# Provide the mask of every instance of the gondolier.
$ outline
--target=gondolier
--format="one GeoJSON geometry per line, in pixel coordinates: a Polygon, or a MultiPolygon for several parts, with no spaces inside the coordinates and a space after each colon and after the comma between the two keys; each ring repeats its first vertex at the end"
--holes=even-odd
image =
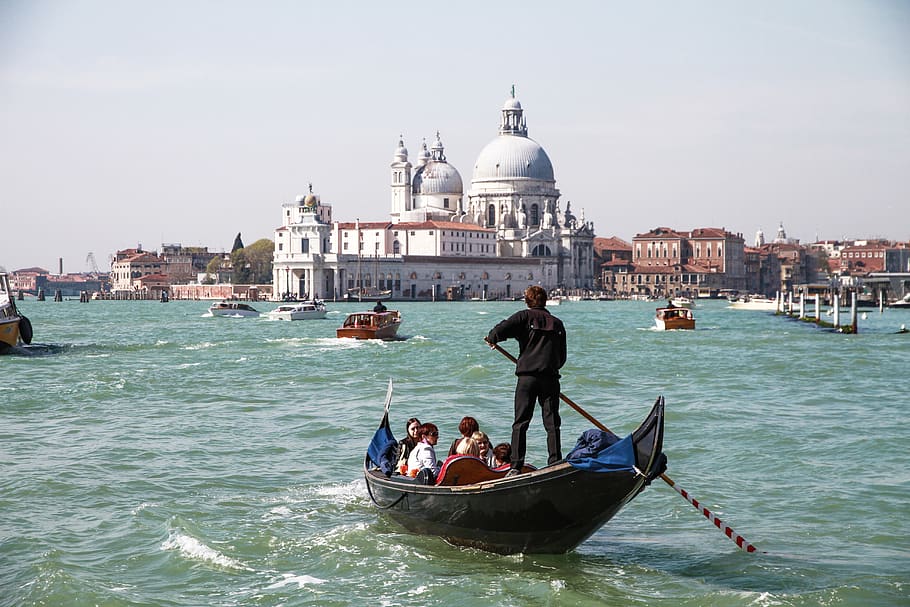
{"type": "Polygon", "coordinates": [[[544,427],[547,434],[548,466],[561,460],[559,401],[560,395],[560,370],[567,359],[566,333],[562,321],[546,310],[547,293],[541,286],[532,286],[525,290],[524,298],[528,309],[519,311],[497,325],[489,332],[486,341],[492,345],[510,338],[515,338],[519,344],[519,354],[515,372],[518,377],[514,399],[515,418],[512,428],[512,462],[509,474],[519,474],[524,464],[527,429],[533,416],[536,401],[540,402],[544,427]]]}

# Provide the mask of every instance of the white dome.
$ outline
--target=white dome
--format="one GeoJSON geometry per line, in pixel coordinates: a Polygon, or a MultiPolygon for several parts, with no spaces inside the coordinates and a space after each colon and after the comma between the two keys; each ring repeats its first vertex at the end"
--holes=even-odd
{"type": "Polygon", "coordinates": [[[463,192],[463,183],[459,172],[451,165],[444,161],[429,160],[416,171],[412,181],[414,195],[443,194],[450,194],[460,197],[463,192]]]}
{"type": "Polygon", "coordinates": [[[528,137],[512,135],[500,135],[484,147],[476,160],[471,182],[484,181],[494,181],[514,179],[532,179],[551,182],[555,182],[552,164],[544,149],[536,142],[528,137]]]}
{"type": "Polygon", "coordinates": [[[520,102],[514,97],[510,97],[503,103],[503,110],[518,110],[522,109],[520,102]]]}

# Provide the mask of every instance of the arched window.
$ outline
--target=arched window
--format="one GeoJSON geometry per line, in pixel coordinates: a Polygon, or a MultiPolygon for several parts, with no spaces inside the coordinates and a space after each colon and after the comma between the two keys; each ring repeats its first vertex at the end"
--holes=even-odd
{"type": "Polygon", "coordinates": [[[396,239],[393,243],[393,254],[400,254],[400,242],[396,239]]]}
{"type": "Polygon", "coordinates": [[[488,280],[489,278],[489,276],[487,272],[483,272],[481,276],[481,279],[484,280],[488,280]]]}
{"type": "Polygon", "coordinates": [[[487,226],[490,227],[494,226],[496,222],[496,209],[495,205],[491,204],[488,206],[487,217],[487,226]]]}
{"type": "Polygon", "coordinates": [[[442,277],[441,273],[437,271],[433,274],[433,278],[434,280],[438,280],[442,278],[442,277]]]}
{"type": "Polygon", "coordinates": [[[538,244],[533,248],[532,253],[532,257],[547,257],[551,256],[551,251],[547,245],[542,244],[538,244]]]}
{"type": "Polygon", "coordinates": [[[411,272],[408,279],[415,280],[419,277],[418,276],[416,272],[411,272]]]}
{"type": "Polygon", "coordinates": [[[539,208],[536,203],[531,205],[530,209],[529,218],[529,225],[535,225],[533,226],[539,225],[539,208]]]}

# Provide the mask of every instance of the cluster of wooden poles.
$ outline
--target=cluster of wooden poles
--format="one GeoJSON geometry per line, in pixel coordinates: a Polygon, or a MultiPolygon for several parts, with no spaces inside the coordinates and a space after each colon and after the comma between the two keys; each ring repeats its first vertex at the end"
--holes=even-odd
{"type": "MultiPolygon", "coordinates": [[[[857,294],[854,290],[850,294],[849,319],[847,323],[842,322],[841,305],[841,295],[837,293],[833,294],[831,310],[827,313],[832,316],[831,321],[822,320],[820,294],[813,294],[809,300],[805,294],[799,294],[798,300],[795,304],[793,293],[787,293],[786,301],[781,293],[778,297],[777,313],[789,316],[795,316],[800,320],[811,322],[823,327],[832,328],[843,333],[858,333],[857,294]],[[811,305],[813,309],[810,315],[806,308],[811,305]]],[[[880,300],[880,312],[883,304],[880,300]]]]}

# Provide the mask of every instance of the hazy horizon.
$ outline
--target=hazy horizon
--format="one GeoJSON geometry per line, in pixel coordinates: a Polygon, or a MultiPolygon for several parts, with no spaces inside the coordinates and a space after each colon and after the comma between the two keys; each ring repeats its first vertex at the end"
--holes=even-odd
{"type": "Polygon", "coordinates": [[[274,236],[283,204],[312,188],[333,209],[336,220],[382,221],[390,217],[389,165],[401,134],[414,162],[424,138],[431,144],[438,130],[449,162],[461,173],[467,193],[476,156],[497,134],[501,107],[513,84],[524,109],[530,137],[543,146],[553,163],[561,205],[593,222],[597,236],[626,239],[661,225],[684,231],[700,227],[726,228],[752,242],[759,228],[772,240],[780,224],[803,244],[818,239],[869,238],[910,241],[910,3],[891,1],[656,2],[636,4],[594,2],[499,4],[461,2],[441,8],[355,3],[174,1],[120,3],[91,0],[0,2],[0,197],[6,229],[0,247],[0,265],[9,270],[38,265],[54,272],[62,256],[65,272],[85,272],[90,251],[103,271],[114,251],[138,246],[157,251],[164,242],[228,251],[238,231],[246,244],[274,236]]]}

